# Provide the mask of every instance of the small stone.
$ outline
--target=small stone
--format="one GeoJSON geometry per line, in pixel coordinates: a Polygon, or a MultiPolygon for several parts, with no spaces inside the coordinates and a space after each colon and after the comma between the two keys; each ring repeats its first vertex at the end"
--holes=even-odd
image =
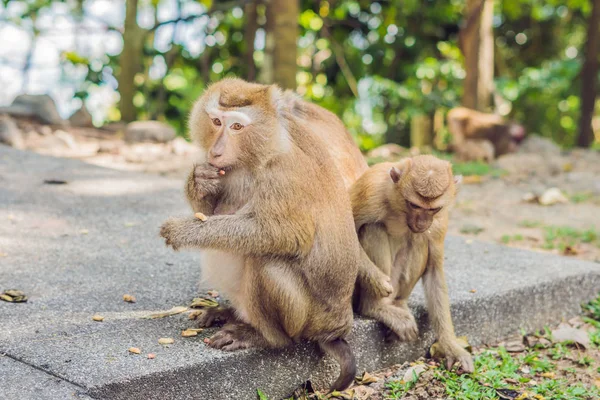
{"type": "Polygon", "coordinates": [[[403,380],[405,383],[417,381],[420,375],[427,370],[427,366],[423,364],[418,364],[413,366],[412,366],[406,371],[404,375],[403,380]]]}
{"type": "Polygon", "coordinates": [[[554,187],[547,190],[540,196],[539,201],[540,205],[548,206],[553,205],[559,203],[568,203],[569,201],[565,196],[559,189],[554,187]]]}
{"type": "Polygon", "coordinates": [[[165,143],[173,140],[176,136],[176,132],[170,125],[157,121],[135,121],[137,122],[132,122],[127,125],[125,133],[125,140],[128,142],[148,142],[165,143]]]}
{"type": "Polygon", "coordinates": [[[69,121],[71,126],[80,127],[93,127],[93,122],[92,117],[84,103],[77,111],[76,111],[69,117],[69,121]]]}
{"type": "Polygon", "coordinates": [[[102,322],[104,319],[104,317],[100,315],[94,315],[92,318],[92,320],[98,322],[102,322]]]}
{"type": "Polygon", "coordinates": [[[140,354],[141,352],[141,350],[140,349],[135,347],[130,347],[128,351],[133,354],[140,354]]]}
{"type": "Polygon", "coordinates": [[[506,343],[504,347],[505,347],[506,351],[511,352],[521,352],[525,351],[526,348],[522,341],[523,340],[514,340],[516,341],[511,341],[506,343]]]}
{"type": "Polygon", "coordinates": [[[9,146],[19,149],[24,149],[25,147],[24,141],[22,133],[13,119],[6,115],[0,115],[0,142],[9,146]]]}

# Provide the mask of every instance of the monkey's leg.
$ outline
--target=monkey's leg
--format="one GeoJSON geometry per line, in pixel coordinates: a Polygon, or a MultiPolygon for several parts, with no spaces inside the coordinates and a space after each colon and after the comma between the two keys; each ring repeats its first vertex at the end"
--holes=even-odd
{"type": "Polygon", "coordinates": [[[270,262],[265,265],[263,261],[255,259],[248,259],[245,265],[245,274],[241,292],[245,293],[245,297],[240,303],[240,313],[247,322],[228,323],[210,339],[212,347],[233,350],[255,347],[281,348],[291,344],[292,338],[301,334],[307,319],[308,301],[302,287],[302,280],[291,271],[289,266],[282,262],[270,262]]]}
{"type": "Polygon", "coordinates": [[[399,339],[403,341],[412,341],[417,339],[418,335],[418,328],[414,317],[408,308],[399,307],[390,303],[385,299],[375,299],[367,296],[361,299],[360,314],[376,319],[386,325],[394,334],[387,339],[399,339]]]}
{"type": "Polygon", "coordinates": [[[472,373],[474,369],[472,357],[456,340],[453,324],[451,318],[448,291],[443,269],[443,244],[430,245],[430,253],[428,263],[423,277],[423,281],[429,315],[441,349],[446,355],[446,366],[450,369],[455,362],[460,362],[464,370],[472,373]]]}

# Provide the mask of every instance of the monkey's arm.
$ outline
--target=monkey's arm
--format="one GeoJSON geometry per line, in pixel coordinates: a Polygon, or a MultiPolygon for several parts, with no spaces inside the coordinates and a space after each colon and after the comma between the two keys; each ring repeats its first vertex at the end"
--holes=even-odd
{"type": "Polygon", "coordinates": [[[359,238],[361,246],[361,257],[359,265],[358,277],[357,277],[360,287],[368,291],[372,294],[378,297],[385,297],[389,295],[393,292],[393,287],[390,282],[391,261],[389,245],[387,234],[381,227],[373,224],[363,225],[359,231],[359,238]]]}
{"type": "Polygon", "coordinates": [[[228,251],[233,253],[258,257],[271,255],[295,257],[306,255],[312,247],[315,233],[315,224],[309,217],[297,218],[290,216],[283,218],[274,218],[268,221],[262,220],[249,213],[241,213],[230,215],[216,215],[203,222],[196,218],[170,219],[161,226],[161,236],[166,239],[166,244],[171,246],[176,250],[183,247],[194,248],[210,248],[228,251]]]}
{"type": "Polygon", "coordinates": [[[468,372],[472,372],[474,368],[472,359],[469,353],[457,343],[451,317],[448,293],[443,267],[444,254],[443,239],[441,243],[430,243],[429,248],[429,257],[425,272],[422,276],[429,314],[436,336],[441,348],[446,356],[446,364],[449,369],[456,362],[460,362],[464,370],[468,372]]]}

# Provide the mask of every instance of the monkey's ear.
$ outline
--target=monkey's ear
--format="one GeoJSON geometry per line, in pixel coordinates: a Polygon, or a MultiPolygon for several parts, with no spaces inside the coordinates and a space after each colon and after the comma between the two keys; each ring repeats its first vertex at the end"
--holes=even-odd
{"type": "Polygon", "coordinates": [[[396,167],[392,167],[389,172],[391,178],[394,183],[397,183],[410,167],[412,163],[412,159],[407,159],[400,163],[400,164],[398,168],[396,167]]]}
{"type": "Polygon", "coordinates": [[[454,176],[454,181],[455,185],[461,185],[463,180],[463,176],[461,175],[456,175],[458,176],[454,176]]]}
{"type": "Polygon", "coordinates": [[[397,183],[400,179],[402,175],[402,171],[398,170],[396,167],[392,167],[389,172],[391,178],[394,183],[397,183]]]}

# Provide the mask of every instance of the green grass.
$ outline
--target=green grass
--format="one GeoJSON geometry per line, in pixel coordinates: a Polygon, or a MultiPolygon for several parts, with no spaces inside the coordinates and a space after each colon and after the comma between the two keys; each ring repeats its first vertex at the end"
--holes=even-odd
{"type": "Polygon", "coordinates": [[[570,195],[570,201],[574,203],[580,203],[588,201],[594,198],[594,194],[590,192],[577,192],[570,195]]]}
{"type": "Polygon", "coordinates": [[[517,224],[521,227],[528,228],[535,228],[540,227],[544,224],[540,221],[534,220],[523,220],[517,224]]]}
{"type": "Polygon", "coordinates": [[[503,235],[501,238],[501,242],[505,244],[507,244],[513,242],[523,241],[524,239],[523,235],[519,234],[516,234],[512,236],[508,235],[503,235]]]}
{"type": "Polygon", "coordinates": [[[598,234],[595,229],[580,230],[566,226],[548,226],[544,228],[544,243],[542,247],[545,249],[552,249],[557,248],[562,251],[568,246],[574,246],[580,243],[592,243],[599,247],[600,247],[600,242],[598,234]]]}

